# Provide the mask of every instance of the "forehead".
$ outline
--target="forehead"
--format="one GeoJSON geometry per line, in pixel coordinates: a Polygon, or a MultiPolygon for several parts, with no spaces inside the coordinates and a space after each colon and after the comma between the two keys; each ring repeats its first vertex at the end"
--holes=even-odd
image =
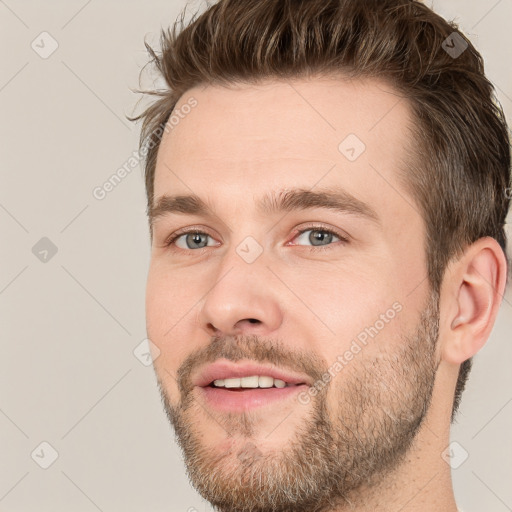
{"type": "Polygon", "coordinates": [[[198,86],[184,94],[175,108],[174,122],[164,134],[158,154],[155,177],[155,198],[167,194],[187,194],[192,192],[211,202],[247,203],[247,197],[261,197],[271,189],[278,190],[297,186],[306,188],[340,186],[355,196],[378,207],[406,201],[406,192],[398,181],[398,170],[405,165],[407,144],[411,141],[408,128],[411,118],[409,102],[385,82],[373,79],[348,79],[344,77],[324,77],[286,81],[272,80],[255,85],[233,84],[229,86],[198,86]],[[187,104],[194,104],[194,108],[183,108],[187,104]]]}

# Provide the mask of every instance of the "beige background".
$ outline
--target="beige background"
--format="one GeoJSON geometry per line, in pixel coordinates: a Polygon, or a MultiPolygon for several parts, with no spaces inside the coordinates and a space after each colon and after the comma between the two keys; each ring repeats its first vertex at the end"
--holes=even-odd
{"type": "MultiPolygon", "coordinates": [[[[159,400],[152,368],[143,365],[133,352],[145,337],[144,298],[149,252],[142,173],[139,165],[101,201],[92,195],[137,149],[139,127],[128,124],[123,115],[132,113],[137,97],[128,90],[137,86],[139,69],[146,61],[143,38],[156,43],[160,28],[171,24],[185,4],[182,0],[154,0],[150,2],[0,0],[0,106],[1,176],[0,199],[0,300],[1,322],[0,391],[0,511],[167,511],[212,510],[188,484],[181,458],[159,400]],[[47,31],[59,46],[51,56],[40,57],[56,43],[42,32],[47,31]],[[45,236],[59,249],[53,257],[47,241],[39,242],[45,236]],[[39,467],[50,463],[54,449],[59,457],[46,470],[39,467]]],[[[461,460],[466,450],[469,456],[453,473],[458,506],[466,512],[512,510],[512,376],[511,367],[512,295],[509,291],[503,303],[498,322],[486,347],[477,355],[457,425],[453,429],[456,459],[461,460]]],[[[489,78],[496,84],[501,102],[512,120],[512,71],[511,0],[436,0],[434,7],[444,16],[457,18],[478,49],[483,53],[489,78]]]]}

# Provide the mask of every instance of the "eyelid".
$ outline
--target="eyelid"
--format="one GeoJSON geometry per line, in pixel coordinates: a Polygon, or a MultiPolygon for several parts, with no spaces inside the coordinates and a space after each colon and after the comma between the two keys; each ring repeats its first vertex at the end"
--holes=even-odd
{"type": "MultiPolygon", "coordinates": [[[[294,229],[292,236],[292,240],[296,238],[300,235],[307,231],[313,230],[314,231],[324,231],[333,234],[339,238],[341,242],[349,242],[350,236],[345,232],[331,226],[323,224],[319,222],[312,222],[308,225],[302,225],[294,229]]],[[[328,247],[334,244],[329,244],[325,246],[302,246],[305,247],[310,247],[317,248],[328,247]]],[[[291,245],[297,245],[296,243],[291,245]]]]}
{"type": "MultiPolygon", "coordinates": [[[[190,226],[176,230],[166,237],[163,243],[163,247],[168,247],[171,243],[176,241],[180,236],[188,234],[192,234],[196,233],[205,234],[211,237],[211,238],[215,238],[210,231],[202,226],[196,225],[198,226],[190,226]]],[[[197,250],[200,251],[201,249],[197,250]]]]}
{"type": "MultiPolygon", "coordinates": [[[[293,240],[308,231],[323,231],[334,235],[340,239],[340,241],[331,243],[324,246],[304,245],[286,243],[287,246],[291,245],[301,247],[306,247],[313,250],[326,250],[331,248],[331,246],[342,243],[348,243],[351,237],[347,234],[336,228],[317,222],[312,222],[308,225],[301,225],[293,230],[291,240],[293,240]]],[[[170,248],[180,237],[184,235],[197,233],[206,235],[213,239],[215,238],[207,229],[201,226],[190,226],[178,230],[170,234],[163,243],[163,248],[170,248]]],[[[198,254],[202,253],[206,249],[213,246],[208,246],[197,249],[182,249],[174,246],[172,250],[198,254]]]]}

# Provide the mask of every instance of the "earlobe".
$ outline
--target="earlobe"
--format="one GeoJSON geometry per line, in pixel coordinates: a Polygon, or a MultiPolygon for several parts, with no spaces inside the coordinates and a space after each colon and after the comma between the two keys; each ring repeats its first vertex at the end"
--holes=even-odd
{"type": "Polygon", "coordinates": [[[445,332],[443,338],[442,359],[453,364],[460,364],[474,355],[481,349],[489,337],[495,321],[503,295],[506,281],[507,263],[505,256],[498,242],[492,238],[486,237],[480,239],[469,247],[453,267],[448,277],[448,282],[445,291],[449,297],[446,309],[449,313],[445,320],[445,332]]]}

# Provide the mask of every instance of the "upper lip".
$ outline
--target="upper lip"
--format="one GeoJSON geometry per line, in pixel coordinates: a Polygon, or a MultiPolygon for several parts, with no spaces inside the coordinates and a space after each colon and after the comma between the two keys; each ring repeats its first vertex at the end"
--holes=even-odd
{"type": "Polygon", "coordinates": [[[256,375],[261,376],[270,376],[276,379],[282,380],[286,383],[293,384],[305,384],[310,385],[310,379],[306,376],[290,372],[279,368],[250,362],[241,364],[236,364],[226,360],[224,361],[219,360],[199,370],[192,379],[193,386],[204,387],[219,379],[248,377],[256,375]]]}

